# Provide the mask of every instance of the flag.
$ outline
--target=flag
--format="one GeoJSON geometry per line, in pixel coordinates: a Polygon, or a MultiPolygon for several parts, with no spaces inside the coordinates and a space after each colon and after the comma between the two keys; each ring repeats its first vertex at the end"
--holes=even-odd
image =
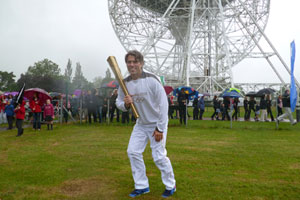
{"type": "Polygon", "coordinates": [[[15,108],[19,103],[22,103],[25,89],[25,83],[24,83],[17,96],[15,104],[15,108]]]}
{"type": "Polygon", "coordinates": [[[292,41],[291,46],[291,75],[290,92],[290,99],[291,111],[294,112],[296,106],[297,100],[297,91],[294,78],[294,71],[295,55],[295,51],[296,51],[295,47],[295,43],[296,42],[292,41]]]}
{"type": "Polygon", "coordinates": [[[165,86],[165,77],[164,76],[160,76],[160,80],[163,86],[165,86]]]}

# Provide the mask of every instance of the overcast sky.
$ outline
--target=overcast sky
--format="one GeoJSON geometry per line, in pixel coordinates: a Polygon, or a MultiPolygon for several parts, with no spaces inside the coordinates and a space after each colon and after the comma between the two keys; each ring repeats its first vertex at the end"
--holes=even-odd
{"type": "MultiPolygon", "coordinates": [[[[123,58],[125,51],[115,34],[112,27],[108,13],[108,5],[107,0],[0,0],[0,71],[14,72],[18,79],[21,73],[25,73],[30,65],[31,66],[36,62],[48,58],[59,65],[63,74],[66,65],[69,58],[72,60],[74,74],[76,62],[80,62],[85,77],[91,81],[98,76],[105,76],[105,71],[109,67],[106,61],[107,57],[111,55],[116,56],[123,72],[125,70],[123,58]]],[[[298,20],[300,19],[300,1],[294,0],[288,0],[282,1],[276,0],[272,0],[269,21],[265,32],[290,68],[290,50],[289,46],[291,41],[295,40],[297,49],[295,71],[296,79],[300,79],[300,68],[298,60],[300,57],[300,28],[298,20]]],[[[234,81],[239,83],[252,82],[279,82],[275,74],[265,60],[259,59],[246,59],[233,68],[234,81]]],[[[279,62],[275,62],[275,66],[283,76],[286,82],[290,82],[289,77],[284,68],[279,62]]]]}

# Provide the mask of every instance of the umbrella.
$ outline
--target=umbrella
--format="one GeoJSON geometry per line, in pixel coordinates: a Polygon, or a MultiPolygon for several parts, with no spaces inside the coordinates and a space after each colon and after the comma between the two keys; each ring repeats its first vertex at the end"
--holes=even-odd
{"type": "Polygon", "coordinates": [[[178,96],[178,95],[180,92],[182,88],[183,88],[186,94],[188,94],[188,96],[190,100],[194,98],[192,97],[198,97],[198,93],[199,95],[198,91],[197,91],[193,88],[192,87],[182,86],[183,87],[179,87],[173,90],[173,94],[174,96],[178,96]]]}
{"type": "Polygon", "coordinates": [[[165,91],[168,96],[173,90],[173,87],[169,86],[164,86],[165,91]]]}
{"type": "Polygon", "coordinates": [[[203,93],[199,93],[199,96],[210,96],[210,94],[205,92],[203,93]]]}
{"type": "Polygon", "coordinates": [[[48,92],[45,91],[45,90],[38,88],[32,88],[25,90],[24,95],[24,96],[30,100],[33,100],[35,94],[37,94],[37,95],[39,99],[41,104],[44,104],[45,103],[47,99],[52,99],[48,92]]]}
{"type": "Polygon", "coordinates": [[[80,97],[82,93],[82,90],[80,89],[76,89],[73,93],[75,96],[80,97]]]}
{"type": "Polygon", "coordinates": [[[259,90],[257,93],[257,95],[262,96],[267,94],[271,94],[275,92],[275,90],[271,88],[266,88],[259,90]]]}
{"type": "Polygon", "coordinates": [[[14,96],[18,95],[19,92],[14,92],[16,91],[12,92],[5,92],[4,95],[7,96],[11,95],[14,96]]]}
{"type": "Polygon", "coordinates": [[[260,97],[256,92],[252,91],[248,92],[245,96],[252,97],[260,97]]]}
{"type": "Polygon", "coordinates": [[[27,85],[24,83],[22,87],[18,93],[18,95],[17,95],[14,107],[18,106],[17,105],[22,103],[24,98],[25,90],[25,86],[27,85]]]}
{"type": "Polygon", "coordinates": [[[236,88],[229,88],[230,93],[232,91],[236,91],[238,93],[242,92],[238,89],[236,88]]]}
{"type": "Polygon", "coordinates": [[[231,90],[230,92],[230,89],[226,89],[223,93],[222,92],[220,96],[224,97],[239,98],[240,96],[239,92],[235,91],[237,90],[231,90]]]}
{"type": "Polygon", "coordinates": [[[49,95],[53,98],[61,98],[61,94],[57,92],[50,92],[49,95]]]}
{"type": "Polygon", "coordinates": [[[118,88],[119,87],[119,83],[115,80],[111,81],[108,83],[102,85],[101,87],[104,88],[118,88]]]}

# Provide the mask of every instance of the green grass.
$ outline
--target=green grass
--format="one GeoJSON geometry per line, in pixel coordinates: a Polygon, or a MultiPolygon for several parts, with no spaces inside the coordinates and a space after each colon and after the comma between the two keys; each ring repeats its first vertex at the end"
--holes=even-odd
{"type": "MultiPolygon", "coordinates": [[[[300,125],[292,126],[288,123],[280,123],[280,128],[276,131],[274,123],[234,122],[231,130],[229,122],[213,121],[188,121],[188,127],[178,125],[178,120],[171,120],[169,126],[167,144],[168,155],[172,163],[177,183],[177,191],[172,199],[277,199],[299,199],[300,195],[300,125]]],[[[126,151],[132,127],[116,123],[108,125],[91,124],[56,125],[53,131],[48,131],[43,129],[37,133],[28,127],[22,137],[16,138],[16,130],[0,132],[0,200],[37,199],[77,199],[82,200],[105,199],[129,199],[128,194],[133,188],[133,183],[130,166],[126,151]]],[[[144,156],[151,192],[137,199],[159,199],[164,187],[161,181],[160,174],[151,157],[151,151],[148,144],[144,156]]]]}

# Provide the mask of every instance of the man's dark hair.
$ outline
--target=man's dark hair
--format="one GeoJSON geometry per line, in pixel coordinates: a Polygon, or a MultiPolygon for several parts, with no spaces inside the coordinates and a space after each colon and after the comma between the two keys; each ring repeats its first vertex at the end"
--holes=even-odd
{"type": "Polygon", "coordinates": [[[128,52],[125,56],[125,62],[127,62],[128,58],[128,56],[132,56],[135,57],[136,61],[141,62],[143,64],[144,64],[144,60],[143,56],[139,51],[135,50],[130,50],[132,51],[128,51],[128,52]]]}

